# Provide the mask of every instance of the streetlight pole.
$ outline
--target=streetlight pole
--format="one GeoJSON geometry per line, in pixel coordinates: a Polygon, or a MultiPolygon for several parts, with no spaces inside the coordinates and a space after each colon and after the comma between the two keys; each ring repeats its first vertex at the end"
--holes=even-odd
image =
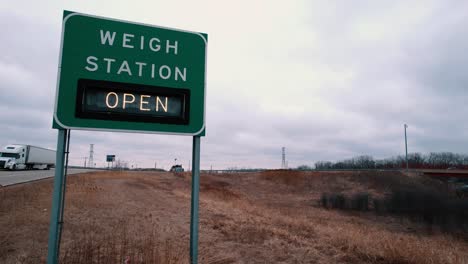
{"type": "Polygon", "coordinates": [[[405,140],[405,145],[406,161],[406,171],[408,172],[409,167],[408,164],[408,158],[407,143],[407,134],[406,130],[408,126],[407,124],[404,124],[404,128],[405,140]]]}

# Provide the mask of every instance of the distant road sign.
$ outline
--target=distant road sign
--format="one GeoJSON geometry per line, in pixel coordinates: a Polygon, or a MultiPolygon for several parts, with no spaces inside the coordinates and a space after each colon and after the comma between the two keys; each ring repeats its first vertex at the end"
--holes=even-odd
{"type": "Polygon", "coordinates": [[[115,160],[115,155],[107,155],[106,158],[106,162],[114,162],[115,160]]]}
{"type": "Polygon", "coordinates": [[[54,117],[54,128],[119,131],[192,135],[204,135],[205,123],[205,77],[207,34],[128,22],[65,11],[63,21],[62,41],[54,117]]]}

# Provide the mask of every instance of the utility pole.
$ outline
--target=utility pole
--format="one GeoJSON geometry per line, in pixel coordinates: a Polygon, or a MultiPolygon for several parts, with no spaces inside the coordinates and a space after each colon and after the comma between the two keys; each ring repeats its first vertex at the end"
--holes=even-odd
{"type": "Polygon", "coordinates": [[[408,172],[409,167],[408,162],[408,157],[407,142],[407,134],[406,130],[408,126],[407,124],[404,124],[404,129],[405,141],[405,145],[406,161],[406,171],[408,172]]]}
{"type": "Polygon", "coordinates": [[[282,147],[282,163],[281,168],[283,169],[287,169],[286,154],[286,148],[284,147],[282,147]]]}
{"type": "Polygon", "coordinates": [[[90,144],[89,157],[88,162],[89,160],[88,164],[91,166],[89,167],[94,167],[94,149],[93,151],[94,144],[90,144]]]}
{"type": "Polygon", "coordinates": [[[87,158],[89,157],[84,157],[84,168],[86,168],[87,162],[87,158]]]}

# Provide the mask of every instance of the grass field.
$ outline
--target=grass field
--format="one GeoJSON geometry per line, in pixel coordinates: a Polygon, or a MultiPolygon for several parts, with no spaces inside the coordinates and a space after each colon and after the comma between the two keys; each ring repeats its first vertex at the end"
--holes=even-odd
{"type": "MultiPolygon", "coordinates": [[[[426,180],[409,178],[397,172],[317,172],[269,171],[258,173],[232,174],[202,174],[201,179],[200,216],[200,263],[429,263],[468,263],[468,241],[462,237],[440,231],[436,228],[401,217],[375,214],[371,212],[355,212],[323,209],[318,203],[323,192],[353,193],[366,191],[374,196],[384,196],[394,185],[412,183],[426,185],[437,184],[426,180]]],[[[63,263],[123,263],[126,259],[131,263],[188,263],[190,208],[190,174],[153,173],[149,172],[94,172],[69,177],[67,186],[65,216],[60,258],[63,263]]],[[[0,263],[44,263],[46,257],[52,184],[52,179],[0,189],[0,263]]]]}

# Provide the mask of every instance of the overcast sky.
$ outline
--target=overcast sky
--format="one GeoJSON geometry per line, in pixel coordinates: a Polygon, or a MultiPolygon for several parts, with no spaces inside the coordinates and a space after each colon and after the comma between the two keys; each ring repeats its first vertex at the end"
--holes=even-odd
{"type": "MultiPolygon", "coordinates": [[[[310,165],[319,160],[338,160],[366,154],[379,159],[404,153],[403,123],[408,123],[408,146],[410,152],[450,151],[467,154],[468,140],[468,35],[468,2],[463,1],[163,1],[28,1],[15,0],[0,5],[0,119],[0,145],[19,142],[56,149],[57,131],[51,130],[61,32],[63,9],[101,16],[206,33],[209,37],[207,74],[206,137],[202,139],[201,168],[254,167],[277,168],[281,167],[281,147],[285,147],[289,166],[310,165]]],[[[94,132],[72,130],[70,164],[83,164],[91,143],[95,144],[95,161],[99,167],[105,165],[105,154],[114,154],[119,158],[139,167],[162,167],[168,170],[176,157],[186,168],[191,158],[192,137],[126,133],[94,132]]]]}

